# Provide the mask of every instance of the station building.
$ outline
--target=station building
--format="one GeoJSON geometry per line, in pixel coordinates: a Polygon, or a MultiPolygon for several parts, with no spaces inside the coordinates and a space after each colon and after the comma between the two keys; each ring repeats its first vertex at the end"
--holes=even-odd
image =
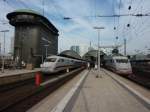
{"type": "Polygon", "coordinates": [[[7,14],[7,18],[9,19],[9,23],[14,26],[15,26],[15,30],[14,49],[14,60],[17,60],[18,64],[21,64],[22,61],[26,63],[30,63],[34,65],[35,67],[39,67],[45,57],[52,54],[55,55],[57,54],[58,50],[58,31],[57,29],[47,18],[35,11],[26,9],[21,9],[7,14]]]}
{"type": "MultiPolygon", "coordinates": [[[[82,59],[89,61],[94,68],[95,63],[96,65],[97,63],[98,55],[98,51],[96,50],[91,50],[89,51],[83,55],[82,59]]],[[[100,54],[101,64],[103,64],[104,60],[103,58],[105,54],[106,55],[103,51],[100,51],[100,54]]]]}

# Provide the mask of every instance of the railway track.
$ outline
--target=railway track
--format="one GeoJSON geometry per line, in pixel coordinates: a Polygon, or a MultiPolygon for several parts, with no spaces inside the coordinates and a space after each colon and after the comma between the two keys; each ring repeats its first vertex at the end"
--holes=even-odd
{"type": "MultiPolygon", "coordinates": [[[[35,78],[29,78],[31,79],[21,80],[23,81],[18,81],[13,83],[2,85],[0,85],[0,92],[2,93],[3,92],[10,91],[14,89],[18,88],[22,86],[27,85],[31,83],[34,84],[35,82],[35,78]]],[[[52,75],[46,74],[42,74],[42,80],[43,82],[52,78],[56,77],[65,73],[65,71],[61,71],[63,72],[56,73],[50,74],[52,75]]]]}
{"type": "Polygon", "coordinates": [[[33,83],[26,84],[19,87],[19,86],[14,88],[13,90],[12,87],[10,91],[5,91],[0,93],[0,98],[1,96],[0,103],[0,111],[3,112],[24,112],[30,108],[41,100],[55,90],[72,78],[76,75],[83,70],[83,68],[79,68],[63,75],[57,75],[49,80],[48,83],[46,83],[38,87],[36,87],[34,83],[31,81],[33,83]]]}
{"type": "Polygon", "coordinates": [[[12,90],[19,87],[26,85],[30,83],[34,83],[34,78],[32,78],[27,80],[21,81],[19,81],[14,83],[2,85],[0,87],[0,93],[1,93],[12,90]]]}
{"type": "Polygon", "coordinates": [[[138,84],[143,86],[144,87],[148,88],[149,90],[150,88],[150,78],[146,77],[142,77],[142,76],[135,74],[137,75],[134,74],[127,77],[127,78],[132,81],[133,81],[138,84]]]}
{"type": "MultiPolygon", "coordinates": [[[[137,84],[138,84],[148,89],[150,89],[150,81],[149,77],[145,77],[141,76],[142,75],[137,73],[139,72],[135,73],[131,75],[127,76],[129,77],[124,77],[125,78],[136,83],[137,84]]],[[[121,76],[123,77],[124,76],[120,75],[121,76]]],[[[145,76],[144,73],[143,75],[145,76]]],[[[107,70],[108,70],[108,69],[107,68],[107,70]]],[[[110,71],[110,70],[109,69],[109,71],[110,71]]],[[[111,70],[111,72],[112,72],[112,71],[111,70]]],[[[117,73],[117,75],[118,75],[118,74],[117,73]]]]}

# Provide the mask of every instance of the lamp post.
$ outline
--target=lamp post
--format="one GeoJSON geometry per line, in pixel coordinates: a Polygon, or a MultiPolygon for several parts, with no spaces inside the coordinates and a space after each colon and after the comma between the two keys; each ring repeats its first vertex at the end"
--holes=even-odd
{"type": "Polygon", "coordinates": [[[126,57],[126,38],[124,38],[124,54],[126,57]]]}
{"type": "Polygon", "coordinates": [[[48,44],[44,45],[46,50],[46,59],[48,55],[47,49],[48,47],[52,42],[44,37],[40,38],[48,44]]]}
{"type": "Polygon", "coordinates": [[[44,45],[46,50],[46,59],[48,55],[47,50],[47,49],[49,45],[44,45]]]}
{"type": "Polygon", "coordinates": [[[98,71],[100,71],[100,60],[101,62],[100,57],[100,30],[103,29],[104,29],[104,27],[100,27],[94,26],[96,27],[92,27],[98,31],[98,58],[97,62],[98,66],[98,71]]]}
{"type": "Polygon", "coordinates": [[[4,34],[4,53],[2,57],[3,57],[2,64],[2,73],[4,73],[4,69],[5,61],[5,33],[10,31],[8,30],[1,30],[0,32],[3,32],[4,34]]]}

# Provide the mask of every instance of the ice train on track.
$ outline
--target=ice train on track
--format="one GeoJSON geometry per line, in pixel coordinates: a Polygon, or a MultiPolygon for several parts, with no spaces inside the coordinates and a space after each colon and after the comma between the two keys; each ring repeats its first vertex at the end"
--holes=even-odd
{"type": "Polygon", "coordinates": [[[105,63],[105,67],[110,70],[116,73],[124,76],[128,76],[128,75],[132,74],[132,68],[129,60],[126,56],[116,55],[108,55],[110,56],[106,56],[104,57],[105,63]]]}
{"type": "Polygon", "coordinates": [[[42,70],[40,70],[44,73],[48,73],[46,74],[50,73],[54,73],[65,70],[66,70],[68,73],[70,69],[78,68],[82,66],[85,66],[86,65],[86,61],[81,60],[77,59],[70,58],[58,56],[53,55],[55,56],[50,56],[45,59],[43,64],[41,64],[41,66],[42,70]]]}

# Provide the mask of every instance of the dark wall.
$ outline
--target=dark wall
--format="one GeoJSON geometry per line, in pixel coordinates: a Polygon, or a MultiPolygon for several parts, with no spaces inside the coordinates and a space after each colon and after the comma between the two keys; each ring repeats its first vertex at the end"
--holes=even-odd
{"type": "Polygon", "coordinates": [[[42,62],[42,58],[43,60],[46,56],[46,47],[43,45],[49,45],[47,48],[47,54],[49,55],[51,54],[56,55],[58,51],[58,31],[55,27],[48,19],[41,15],[36,13],[33,12],[35,11],[30,12],[26,11],[24,12],[16,12],[8,13],[7,17],[10,21],[8,22],[12,25],[15,26],[15,30],[14,49],[14,60],[18,61],[17,62],[17,65],[21,66],[21,62],[23,61],[26,63],[30,63],[34,65],[35,67],[39,67],[42,62]],[[50,41],[52,43],[45,42],[47,41],[42,40],[42,38],[46,38],[45,39],[50,41]]]}
{"type": "Polygon", "coordinates": [[[48,49],[48,53],[49,55],[52,54],[57,54],[58,50],[58,37],[55,33],[54,35],[51,31],[48,31],[50,30],[42,26],[40,26],[38,27],[39,31],[39,39],[40,43],[39,41],[41,47],[40,51],[41,49],[43,53],[44,51],[44,57],[45,55],[45,50],[46,52],[45,47],[42,46],[47,45],[49,45],[48,49]],[[50,44],[47,42],[42,40],[43,37],[51,42],[50,44]]]}
{"type": "Polygon", "coordinates": [[[21,60],[25,62],[26,63],[31,63],[33,62],[34,64],[34,60],[31,52],[33,51],[37,52],[36,51],[37,42],[38,30],[36,25],[22,25],[20,26],[21,25],[15,27],[15,37],[14,48],[15,46],[14,51],[14,57],[15,59],[17,55],[19,57],[19,61],[21,61],[21,60]]]}
{"type": "Polygon", "coordinates": [[[44,45],[49,45],[47,52],[48,50],[48,54],[57,54],[58,48],[58,37],[57,35],[52,33],[48,28],[43,26],[44,25],[38,25],[34,24],[30,25],[28,24],[24,24],[26,25],[19,25],[15,27],[15,32],[14,53],[14,58],[18,57],[17,56],[21,58],[18,58],[26,63],[33,63],[35,67],[39,67],[42,62],[42,55],[45,59],[46,49],[44,45]],[[51,41],[51,44],[47,43],[47,42],[42,40],[42,37],[46,38],[47,40],[51,41]]]}
{"type": "MultiPolygon", "coordinates": [[[[36,54],[38,55],[42,55],[44,60],[46,57],[46,49],[45,45],[49,45],[47,48],[47,52],[48,56],[51,55],[57,55],[58,49],[58,35],[57,35],[52,32],[47,28],[41,25],[39,26],[38,27],[38,40],[37,44],[38,43],[36,47],[37,47],[36,54]],[[52,43],[49,43],[43,40],[42,38],[44,38],[51,42],[52,43]]],[[[37,59],[39,60],[36,60],[36,63],[41,63],[41,60],[37,59]]],[[[36,57],[39,58],[41,57],[36,57]]]]}

